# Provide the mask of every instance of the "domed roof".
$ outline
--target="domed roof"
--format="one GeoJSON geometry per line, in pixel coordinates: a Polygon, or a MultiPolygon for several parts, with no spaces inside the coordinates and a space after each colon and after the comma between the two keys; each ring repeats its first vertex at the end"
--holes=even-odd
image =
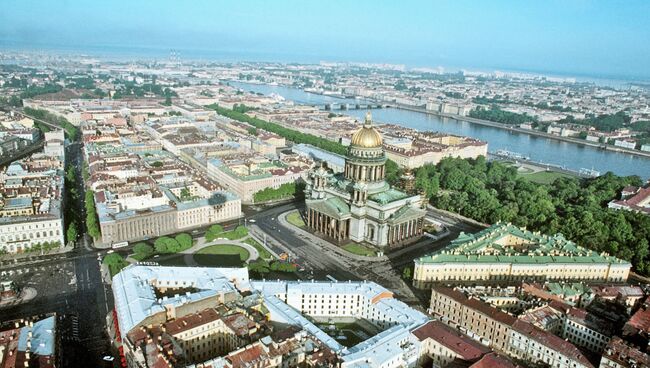
{"type": "Polygon", "coordinates": [[[372,148],[381,147],[383,142],[382,136],[377,131],[372,125],[371,113],[369,111],[366,115],[365,123],[361,128],[354,133],[351,139],[351,145],[364,148],[372,148]]]}

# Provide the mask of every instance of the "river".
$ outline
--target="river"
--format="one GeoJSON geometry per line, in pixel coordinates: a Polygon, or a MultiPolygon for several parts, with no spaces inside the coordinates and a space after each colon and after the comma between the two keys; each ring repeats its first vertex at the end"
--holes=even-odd
{"type": "MultiPolygon", "coordinates": [[[[602,173],[610,171],[618,175],[637,175],[646,180],[650,177],[650,159],[625,153],[608,151],[592,147],[521,133],[515,133],[507,130],[424,113],[393,108],[372,110],[373,120],[382,123],[390,123],[416,129],[423,131],[427,130],[436,131],[477,138],[488,142],[488,148],[490,152],[503,149],[519,153],[530,157],[533,161],[562,166],[568,169],[576,171],[582,168],[598,170],[602,173]]],[[[362,101],[350,99],[344,99],[305,92],[298,88],[260,84],[254,84],[235,82],[230,82],[231,86],[236,86],[245,90],[268,94],[275,93],[287,99],[303,104],[357,103],[362,101]]],[[[363,120],[366,111],[362,110],[339,111],[363,120]]]]}

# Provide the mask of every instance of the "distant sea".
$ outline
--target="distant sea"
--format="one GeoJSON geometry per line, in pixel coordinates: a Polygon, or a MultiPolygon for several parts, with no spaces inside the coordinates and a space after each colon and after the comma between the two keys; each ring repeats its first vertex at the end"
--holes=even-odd
{"type": "MultiPolygon", "coordinates": [[[[279,53],[250,50],[206,49],[188,48],[187,49],[152,46],[137,47],[133,46],[98,45],[94,46],[77,46],[44,44],[22,45],[12,41],[0,40],[0,52],[5,51],[49,54],[61,56],[84,56],[104,61],[127,62],[145,60],[169,60],[173,50],[183,62],[223,62],[227,63],[242,62],[266,62],[316,64],[323,61],[330,62],[352,62],[386,64],[402,64],[409,68],[436,68],[441,65],[429,65],[425,62],[403,63],[391,61],[351,60],[340,60],[331,57],[301,53],[279,53]]],[[[625,88],[633,84],[639,84],[650,86],[650,78],[603,75],[594,75],[557,71],[548,71],[492,67],[470,66],[443,66],[445,72],[455,72],[463,70],[490,73],[497,71],[509,73],[516,73],[568,79],[573,79],[577,82],[589,83],[616,88],[625,88]]],[[[4,60],[5,63],[12,60],[4,60]]]]}

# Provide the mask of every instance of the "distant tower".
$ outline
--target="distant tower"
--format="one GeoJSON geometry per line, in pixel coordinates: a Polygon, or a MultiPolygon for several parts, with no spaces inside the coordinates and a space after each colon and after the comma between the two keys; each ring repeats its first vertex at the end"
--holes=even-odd
{"type": "Polygon", "coordinates": [[[177,66],[179,66],[182,64],[181,61],[181,53],[176,50],[171,49],[170,52],[170,56],[169,58],[170,64],[177,66]]]}

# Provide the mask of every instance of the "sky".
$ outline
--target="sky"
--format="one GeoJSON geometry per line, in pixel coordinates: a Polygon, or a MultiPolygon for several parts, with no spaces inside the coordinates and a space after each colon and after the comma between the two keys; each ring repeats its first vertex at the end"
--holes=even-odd
{"type": "Polygon", "coordinates": [[[476,1],[460,0],[438,1],[394,0],[321,1],[317,0],[234,1],[60,0],[54,1],[2,0],[0,15],[0,49],[61,50],[78,50],[101,54],[118,53],[133,55],[168,57],[170,49],[180,50],[182,57],[233,61],[276,61],[309,63],[323,61],[347,61],[403,64],[413,67],[443,67],[447,69],[514,70],[593,77],[650,79],[650,0],[607,1],[585,0],[504,0],[476,1]]]}

